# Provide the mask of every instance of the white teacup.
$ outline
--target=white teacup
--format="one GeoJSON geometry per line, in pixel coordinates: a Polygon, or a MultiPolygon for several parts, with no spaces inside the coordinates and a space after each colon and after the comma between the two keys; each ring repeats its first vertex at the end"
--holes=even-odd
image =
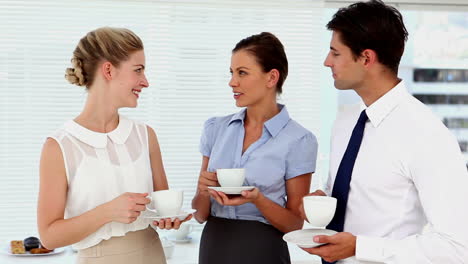
{"type": "Polygon", "coordinates": [[[337,199],[333,197],[323,196],[304,196],[303,199],[303,205],[305,213],[309,223],[313,226],[320,228],[324,228],[330,223],[333,218],[336,209],[337,199]]]}
{"type": "Polygon", "coordinates": [[[243,168],[234,168],[232,169],[217,169],[217,174],[218,182],[220,183],[221,187],[241,187],[243,184],[245,177],[245,169],[243,168]]]}
{"type": "Polygon", "coordinates": [[[172,216],[176,215],[180,213],[183,201],[183,191],[177,190],[163,190],[157,191],[151,193],[149,197],[147,197],[151,199],[151,204],[155,207],[153,208],[146,206],[147,210],[152,211],[157,213],[161,216],[172,216]]]}
{"type": "Polygon", "coordinates": [[[182,223],[178,230],[174,230],[174,237],[178,240],[182,240],[187,239],[188,236],[193,229],[193,225],[189,223],[182,223]]]}

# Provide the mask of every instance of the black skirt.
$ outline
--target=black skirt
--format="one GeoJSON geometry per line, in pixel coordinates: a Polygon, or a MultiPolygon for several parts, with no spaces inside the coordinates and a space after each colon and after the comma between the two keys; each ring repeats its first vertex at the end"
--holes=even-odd
{"type": "Polygon", "coordinates": [[[256,221],[227,219],[210,216],[203,230],[200,243],[199,260],[199,264],[259,264],[263,263],[274,264],[290,264],[290,258],[288,248],[286,242],[282,240],[283,233],[272,226],[256,221]]]}

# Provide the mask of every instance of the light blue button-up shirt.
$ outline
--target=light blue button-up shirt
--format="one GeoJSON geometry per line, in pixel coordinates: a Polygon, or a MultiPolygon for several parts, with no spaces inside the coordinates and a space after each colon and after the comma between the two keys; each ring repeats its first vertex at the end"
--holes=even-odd
{"type": "MultiPolygon", "coordinates": [[[[244,186],[255,186],[269,199],[283,207],[286,203],[286,181],[300,175],[311,173],[315,171],[318,144],[315,136],[309,131],[290,118],[285,106],[279,105],[281,111],[265,123],[262,135],[256,142],[252,143],[246,151],[242,154],[243,142],[245,133],[244,126],[246,108],[235,114],[222,117],[215,117],[208,119],[205,123],[200,145],[200,151],[203,156],[209,157],[208,171],[213,172],[221,168],[245,168],[245,176],[244,186]]],[[[224,218],[233,219],[254,220],[270,224],[252,202],[237,206],[222,206],[211,198],[211,215],[224,218]]]]}

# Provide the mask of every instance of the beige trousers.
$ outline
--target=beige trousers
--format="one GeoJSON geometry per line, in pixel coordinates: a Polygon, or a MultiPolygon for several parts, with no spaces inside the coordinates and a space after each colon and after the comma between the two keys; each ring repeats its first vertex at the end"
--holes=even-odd
{"type": "Polygon", "coordinates": [[[149,227],[145,229],[133,232],[128,232],[125,236],[119,237],[113,237],[108,240],[104,240],[92,247],[81,250],[79,250],[76,264],[159,264],[166,264],[166,260],[160,239],[158,233],[153,228],[149,227]]]}

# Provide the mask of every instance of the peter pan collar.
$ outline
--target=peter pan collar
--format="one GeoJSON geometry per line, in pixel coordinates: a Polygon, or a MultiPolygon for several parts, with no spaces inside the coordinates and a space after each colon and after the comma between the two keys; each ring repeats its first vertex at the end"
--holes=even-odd
{"type": "Polygon", "coordinates": [[[124,144],[128,138],[131,132],[133,125],[132,121],[121,115],[119,115],[119,123],[116,129],[110,132],[106,133],[102,133],[93,131],[86,128],[82,126],[73,120],[68,121],[64,126],[65,130],[81,141],[96,148],[105,148],[108,142],[107,137],[109,137],[114,143],[119,144],[124,144]]]}

